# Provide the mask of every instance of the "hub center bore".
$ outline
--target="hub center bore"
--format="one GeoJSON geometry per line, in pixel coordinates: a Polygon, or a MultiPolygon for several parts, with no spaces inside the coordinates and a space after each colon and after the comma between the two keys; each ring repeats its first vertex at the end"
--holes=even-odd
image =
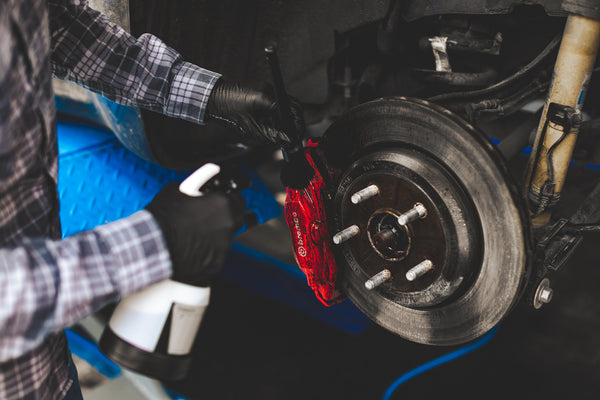
{"type": "Polygon", "coordinates": [[[407,226],[401,226],[398,222],[398,214],[391,210],[377,210],[371,217],[367,224],[367,232],[369,241],[373,249],[383,258],[389,261],[399,261],[405,258],[409,252],[412,240],[410,231],[407,226]]]}

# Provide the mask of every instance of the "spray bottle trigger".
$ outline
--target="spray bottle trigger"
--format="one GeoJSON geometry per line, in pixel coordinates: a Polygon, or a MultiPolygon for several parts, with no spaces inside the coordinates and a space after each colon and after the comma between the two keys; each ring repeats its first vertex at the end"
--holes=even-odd
{"type": "Polygon", "coordinates": [[[220,172],[220,167],[217,165],[212,163],[208,163],[200,167],[182,182],[179,187],[180,192],[188,196],[193,197],[199,197],[204,194],[200,190],[206,183],[220,172]]]}

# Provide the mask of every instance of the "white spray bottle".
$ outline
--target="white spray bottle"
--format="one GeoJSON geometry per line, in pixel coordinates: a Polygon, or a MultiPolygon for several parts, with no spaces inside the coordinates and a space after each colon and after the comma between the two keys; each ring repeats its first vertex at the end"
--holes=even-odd
{"type": "MultiPolygon", "coordinates": [[[[142,374],[162,380],[178,380],[186,376],[191,364],[191,350],[205,310],[209,303],[210,287],[198,287],[167,279],[129,296],[122,300],[115,309],[99,341],[99,347],[102,352],[118,364],[142,374]]],[[[210,163],[202,166],[180,184],[179,189],[182,193],[192,197],[202,196],[201,187],[220,172],[220,166],[210,163]]]]}

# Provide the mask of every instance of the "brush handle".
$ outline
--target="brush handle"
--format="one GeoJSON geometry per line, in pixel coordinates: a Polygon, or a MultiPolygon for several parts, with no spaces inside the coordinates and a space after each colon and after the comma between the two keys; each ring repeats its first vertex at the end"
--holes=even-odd
{"type": "Polygon", "coordinates": [[[281,181],[286,186],[295,189],[302,189],[306,187],[314,175],[314,171],[306,159],[302,142],[303,134],[296,123],[291,107],[291,101],[286,92],[275,46],[269,46],[265,48],[265,54],[269,64],[273,78],[276,98],[278,105],[279,115],[284,131],[289,137],[292,145],[282,150],[283,155],[285,162],[281,171],[281,181]]]}
{"type": "Polygon", "coordinates": [[[292,112],[290,99],[286,91],[281,70],[276,48],[273,44],[265,48],[265,54],[270,67],[275,91],[275,95],[279,106],[279,116],[285,130],[292,140],[294,149],[289,151],[297,151],[302,149],[301,140],[302,136],[295,123],[292,112]]]}

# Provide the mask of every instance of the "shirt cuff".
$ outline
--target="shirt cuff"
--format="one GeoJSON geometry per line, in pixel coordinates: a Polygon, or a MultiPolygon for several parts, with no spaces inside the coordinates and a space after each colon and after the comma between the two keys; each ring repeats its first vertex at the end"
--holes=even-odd
{"type": "Polygon", "coordinates": [[[165,107],[164,113],[169,116],[180,118],[196,123],[201,124],[204,122],[204,116],[209,96],[216,82],[221,76],[220,74],[207,70],[187,62],[183,62],[173,68],[174,76],[172,81],[168,98],[165,107]]]}
{"type": "Polygon", "coordinates": [[[117,288],[121,297],[138,291],[150,285],[169,278],[172,272],[171,262],[168,250],[160,228],[150,212],[142,210],[126,218],[98,227],[93,230],[100,235],[109,247],[115,263],[113,281],[117,288]]]}

